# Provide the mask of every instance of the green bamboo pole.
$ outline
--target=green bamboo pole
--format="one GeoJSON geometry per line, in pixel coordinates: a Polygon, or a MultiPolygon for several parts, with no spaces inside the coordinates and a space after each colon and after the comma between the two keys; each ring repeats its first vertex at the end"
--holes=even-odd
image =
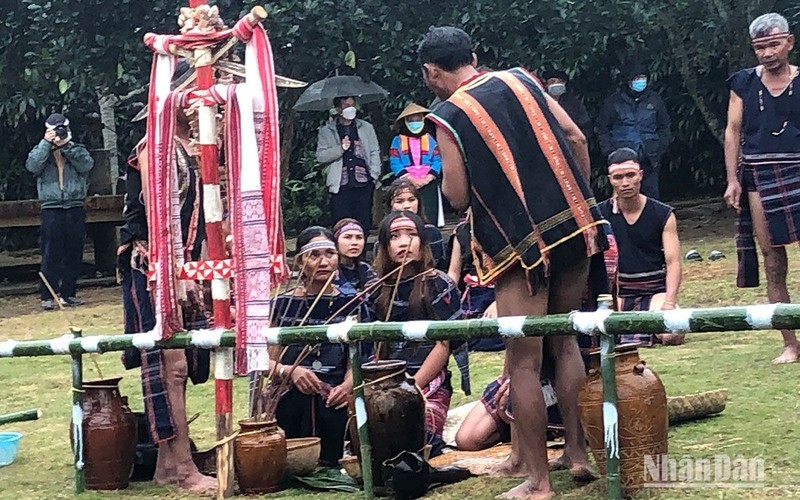
{"type": "MultiPolygon", "coordinates": [[[[268,330],[268,343],[273,344],[374,341],[466,340],[476,338],[509,338],[560,335],[593,334],[599,324],[610,334],[702,333],[778,329],[800,329],[800,304],[755,305],[754,306],[643,312],[577,312],[539,317],[514,317],[449,321],[385,322],[272,328],[268,330]]],[[[19,341],[9,340],[0,342],[0,358],[120,351],[133,347],[142,349],[159,348],[163,349],[235,347],[235,333],[231,330],[202,330],[178,333],[166,341],[158,341],[149,333],[129,335],[104,335],[70,339],[66,337],[41,341],[19,341]]]]}
{"type": "Polygon", "coordinates": [[[40,418],[42,414],[41,409],[32,409],[16,412],[8,414],[0,415],[0,425],[11,423],[34,420],[36,420],[40,418]]]}
{"type": "MultiPolygon", "coordinates": [[[[606,466],[607,498],[611,500],[618,500],[622,499],[619,455],[617,399],[615,365],[615,353],[616,335],[603,328],[600,332],[600,353],[603,403],[603,421],[606,456],[606,466]]],[[[612,307],[612,295],[601,295],[598,299],[598,311],[610,311],[612,307]]]]}
{"type": "Polygon", "coordinates": [[[361,364],[361,342],[349,344],[350,361],[353,378],[355,413],[361,460],[361,471],[364,489],[364,495],[367,500],[372,500],[374,496],[372,470],[371,443],[370,445],[367,423],[367,415],[364,396],[363,379],[361,364]]]}
{"type": "MultiPolygon", "coordinates": [[[[82,353],[72,353],[72,400],[73,404],[72,415],[74,450],[75,481],[74,486],[75,493],[78,494],[85,492],[84,457],[84,440],[82,423],[83,419],[83,406],[82,408],[83,396],[82,353]]],[[[82,330],[71,328],[72,334],[76,339],[80,339],[82,335],[82,330]]]]}

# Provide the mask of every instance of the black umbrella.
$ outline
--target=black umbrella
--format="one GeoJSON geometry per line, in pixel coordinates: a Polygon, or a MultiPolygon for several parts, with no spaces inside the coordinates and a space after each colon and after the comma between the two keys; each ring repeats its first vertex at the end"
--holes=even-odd
{"type": "Polygon", "coordinates": [[[346,76],[334,76],[314,83],[307,88],[299,98],[293,108],[298,111],[329,111],[333,105],[333,100],[338,97],[352,96],[357,98],[361,104],[379,101],[390,94],[374,82],[364,81],[361,77],[353,75],[346,76]]]}

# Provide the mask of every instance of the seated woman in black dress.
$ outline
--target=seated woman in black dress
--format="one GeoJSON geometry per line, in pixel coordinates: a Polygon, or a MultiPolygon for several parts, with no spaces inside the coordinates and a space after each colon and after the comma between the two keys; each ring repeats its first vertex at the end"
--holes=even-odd
{"type": "MultiPolygon", "coordinates": [[[[456,320],[462,317],[459,293],[455,284],[445,273],[434,268],[430,249],[427,243],[423,221],[415,214],[408,211],[390,213],[380,224],[377,256],[374,264],[380,276],[385,276],[402,265],[403,269],[398,277],[390,277],[382,286],[374,299],[377,319],[389,321],[440,320],[456,320]]],[[[447,367],[450,354],[450,345],[448,341],[426,341],[420,342],[392,341],[386,343],[386,352],[376,353],[383,359],[394,359],[407,361],[407,373],[414,378],[416,385],[420,387],[426,399],[426,431],[433,455],[440,453],[443,445],[442,435],[452,393],[451,374],[447,367]]]]}
{"type": "MultiPolygon", "coordinates": [[[[316,436],[321,438],[320,465],[334,467],[342,456],[347,415],[346,409],[353,386],[351,372],[348,368],[348,349],[345,344],[322,343],[311,348],[295,369],[291,369],[294,363],[303,353],[305,345],[291,344],[275,369],[276,379],[291,376],[291,388],[278,403],[276,415],[278,424],[285,432],[287,438],[316,436]]],[[[304,230],[297,239],[297,268],[301,270],[298,287],[278,296],[273,305],[273,326],[309,326],[342,322],[351,316],[357,316],[362,323],[373,319],[364,301],[356,299],[356,292],[349,284],[333,285],[333,278],[338,269],[338,257],[333,235],[327,228],[313,226],[304,230]]],[[[284,346],[270,346],[270,358],[277,361],[284,346]]]]}
{"type": "Polygon", "coordinates": [[[357,220],[350,218],[346,218],[337,222],[333,227],[333,232],[339,256],[339,273],[334,283],[339,284],[349,283],[360,293],[376,280],[377,276],[372,267],[362,257],[366,240],[363,228],[357,220]]]}

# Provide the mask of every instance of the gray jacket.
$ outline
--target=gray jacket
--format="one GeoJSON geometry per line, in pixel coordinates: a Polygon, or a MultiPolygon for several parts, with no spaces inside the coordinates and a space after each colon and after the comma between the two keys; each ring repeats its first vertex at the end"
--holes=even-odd
{"type": "MultiPolygon", "coordinates": [[[[327,186],[330,193],[335,194],[339,192],[341,181],[343,163],[342,158],[344,153],[336,126],[336,118],[319,128],[316,155],[318,162],[326,168],[327,186]]],[[[364,120],[356,119],[356,125],[359,139],[368,155],[367,162],[370,174],[377,189],[379,185],[378,180],[381,176],[382,164],[378,140],[373,126],[364,120]]]]}
{"type": "Polygon", "coordinates": [[[37,190],[42,209],[57,208],[71,208],[83,206],[87,193],[87,182],[89,173],[93,167],[93,161],[87,149],[81,144],[70,142],[60,149],[65,162],[63,170],[63,188],[59,187],[58,167],[55,158],[52,153],[52,143],[42,139],[29,153],[26,163],[26,169],[37,177],[37,190]]]}

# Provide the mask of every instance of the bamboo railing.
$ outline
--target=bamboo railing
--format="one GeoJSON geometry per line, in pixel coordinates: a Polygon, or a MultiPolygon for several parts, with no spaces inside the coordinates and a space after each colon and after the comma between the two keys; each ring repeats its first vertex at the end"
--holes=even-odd
{"type": "MultiPolygon", "coordinates": [[[[414,341],[437,340],[462,340],[497,337],[510,338],[561,335],[597,335],[601,341],[601,366],[604,402],[616,408],[616,397],[613,354],[617,334],[703,333],[776,329],[800,330],[800,304],[778,304],[700,309],[684,309],[650,312],[610,312],[610,297],[601,297],[599,311],[553,315],[540,317],[513,317],[451,321],[417,321],[405,322],[343,323],[318,326],[273,328],[268,331],[268,344],[277,344],[334,342],[351,344],[354,348],[350,352],[355,385],[360,385],[361,357],[357,355],[359,342],[401,340],[414,341]]],[[[0,358],[58,355],[71,355],[73,359],[73,408],[80,408],[82,379],[81,356],[86,353],[99,353],[124,350],[128,348],[151,349],[178,349],[193,347],[210,349],[235,346],[235,331],[217,329],[182,332],[165,341],[160,341],[152,334],[81,336],[81,331],[76,331],[51,340],[39,341],[0,341],[0,358]]],[[[603,426],[615,431],[606,434],[607,470],[607,497],[615,500],[621,498],[616,421],[608,421],[603,426]]],[[[356,413],[362,451],[362,471],[371,471],[366,412],[356,413]]],[[[83,465],[79,443],[75,442],[76,492],[83,491],[83,465]]],[[[365,497],[372,498],[372,482],[369,474],[364,474],[365,497]]],[[[616,420],[616,410],[608,418],[616,420]]],[[[356,393],[356,399],[363,398],[363,394],[356,393]]]]}

